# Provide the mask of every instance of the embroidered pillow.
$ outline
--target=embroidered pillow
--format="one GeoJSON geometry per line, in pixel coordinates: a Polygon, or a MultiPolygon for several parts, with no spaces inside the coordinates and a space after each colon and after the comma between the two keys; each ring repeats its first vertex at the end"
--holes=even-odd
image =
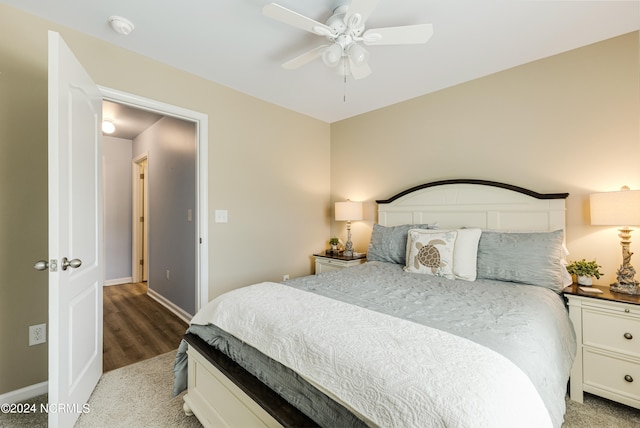
{"type": "Polygon", "coordinates": [[[457,231],[445,231],[414,229],[410,229],[408,233],[406,255],[407,253],[406,263],[404,271],[439,276],[451,279],[454,279],[453,266],[454,262],[453,257],[457,231]]]}

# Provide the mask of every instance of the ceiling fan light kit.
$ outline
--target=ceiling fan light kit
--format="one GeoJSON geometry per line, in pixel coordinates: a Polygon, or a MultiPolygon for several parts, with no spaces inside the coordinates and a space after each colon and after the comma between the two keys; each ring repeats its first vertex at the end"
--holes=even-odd
{"type": "Polygon", "coordinates": [[[343,48],[337,43],[324,48],[322,52],[322,59],[325,65],[333,67],[338,65],[343,55],[343,48]]]}
{"type": "Polygon", "coordinates": [[[359,65],[367,63],[370,56],[369,52],[360,45],[356,44],[357,43],[353,43],[347,48],[347,53],[350,59],[354,64],[359,65]]]}
{"type": "Polygon", "coordinates": [[[340,65],[339,75],[352,75],[354,79],[360,79],[368,76],[372,72],[368,64],[370,54],[359,42],[369,46],[377,45],[412,44],[426,43],[431,37],[433,33],[433,28],[431,24],[423,24],[365,30],[365,24],[368,17],[377,5],[379,0],[352,0],[350,4],[338,6],[324,24],[274,3],[267,4],[263,9],[264,15],[271,18],[292,26],[326,38],[330,43],[315,48],[297,57],[285,62],[282,66],[287,69],[296,69],[320,57],[326,66],[333,67],[340,65]]]}

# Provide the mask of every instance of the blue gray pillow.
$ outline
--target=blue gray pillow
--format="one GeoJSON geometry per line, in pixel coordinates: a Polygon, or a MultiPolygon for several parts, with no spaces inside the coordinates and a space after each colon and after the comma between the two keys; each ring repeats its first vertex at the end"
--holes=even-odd
{"type": "Polygon", "coordinates": [[[374,223],[371,240],[367,252],[367,261],[378,261],[387,262],[405,265],[406,261],[406,250],[408,231],[411,229],[438,229],[437,224],[412,224],[396,226],[384,226],[374,223]]]}
{"type": "Polygon", "coordinates": [[[545,287],[560,293],[564,287],[562,274],[563,264],[563,230],[552,231],[554,232],[513,233],[483,231],[478,245],[477,278],[497,280],[535,285],[545,287]]]}

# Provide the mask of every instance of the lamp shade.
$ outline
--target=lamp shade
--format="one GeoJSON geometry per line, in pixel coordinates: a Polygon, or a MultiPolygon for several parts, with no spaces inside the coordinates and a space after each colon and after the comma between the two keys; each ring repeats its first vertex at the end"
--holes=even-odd
{"type": "Polygon", "coordinates": [[[621,190],[619,191],[596,193],[590,195],[591,224],[596,225],[619,226],[636,226],[640,225],[640,190],[621,190]]]}
{"type": "Polygon", "coordinates": [[[363,214],[362,202],[345,201],[347,202],[335,202],[335,221],[347,221],[362,220],[363,214]]]}

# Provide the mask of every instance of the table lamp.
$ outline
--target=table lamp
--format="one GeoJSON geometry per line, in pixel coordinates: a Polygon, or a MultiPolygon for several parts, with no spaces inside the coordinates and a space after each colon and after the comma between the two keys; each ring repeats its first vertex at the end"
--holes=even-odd
{"type": "Polygon", "coordinates": [[[626,185],[619,191],[590,194],[591,225],[619,226],[619,236],[621,240],[622,252],[622,263],[617,272],[617,282],[610,285],[611,291],[633,295],[640,295],[640,289],[638,281],[634,278],[636,272],[630,262],[632,254],[630,250],[631,238],[631,230],[629,226],[640,225],[640,190],[630,190],[626,185]]]}
{"type": "Polygon", "coordinates": [[[335,221],[347,221],[347,230],[348,236],[343,255],[349,257],[353,256],[353,244],[351,240],[351,221],[362,220],[363,214],[362,202],[355,202],[348,200],[345,202],[335,202],[335,221]]]}

